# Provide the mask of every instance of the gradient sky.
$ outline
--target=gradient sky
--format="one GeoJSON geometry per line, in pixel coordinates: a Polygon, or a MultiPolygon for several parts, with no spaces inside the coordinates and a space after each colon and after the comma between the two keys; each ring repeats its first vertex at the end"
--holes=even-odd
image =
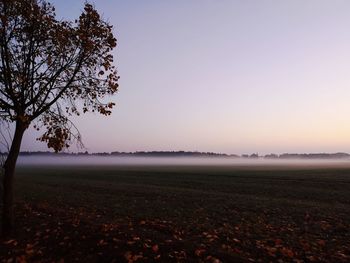
{"type": "MultiPolygon", "coordinates": [[[[350,1],[295,0],[285,1],[243,0],[239,1],[227,0],[128,1],[96,0],[94,6],[114,25],[118,43],[115,59],[121,78],[119,94],[114,97],[117,107],[111,117],[89,114],[74,120],[82,134],[87,151],[183,150],[192,150],[234,153],[329,152],[350,151],[350,1]]],[[[54,0],[59,17],[72,18],[78,17],[84,2],[79,0],[54,0]]],[[[22,150],[46,150],[45,144],[35,141],[37,134],[31,129],[25,136],[22,150]]]]}

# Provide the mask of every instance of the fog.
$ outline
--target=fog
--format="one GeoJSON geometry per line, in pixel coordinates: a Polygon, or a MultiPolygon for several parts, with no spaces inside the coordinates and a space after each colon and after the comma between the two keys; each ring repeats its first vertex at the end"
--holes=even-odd
{"type": "Polygon", "coordinates": [[[18,160],[18,166],[39,165],[64,165],[75,166],[79,165],[104,166],[121,166],[125,165],[130,166],[222,166],[245,167],[287,167],[296,168],[301,167],[305,168],[328,167],[350,167],[350,159],[343,158],[341,159],[288,159],[240,158],[216,157],[136,157],[104,156],[24,156],[20,156],[18,160]]]}

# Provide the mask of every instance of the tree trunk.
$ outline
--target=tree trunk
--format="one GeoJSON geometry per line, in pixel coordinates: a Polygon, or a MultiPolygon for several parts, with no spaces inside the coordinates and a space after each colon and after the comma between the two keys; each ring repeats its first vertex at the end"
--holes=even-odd
{"type": "Polygon", "coordinates": [[[10,149],[6,160],[4,164],[3,190],[3,199],[2,222],[2,232],[5,237],[11,234],[13,230],[13,196],[14,176],[17,159],[20,151],[20,148],[24,132],[26,128],[25,124],[19,121],[16,122],[16,127],[14,135],[10,149]]]}

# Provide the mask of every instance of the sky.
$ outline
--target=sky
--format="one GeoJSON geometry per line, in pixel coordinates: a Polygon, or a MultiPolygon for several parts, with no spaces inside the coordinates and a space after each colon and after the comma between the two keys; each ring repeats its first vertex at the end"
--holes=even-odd
{"type": "MultiPolygon", "coordinates": [[[[98,11],[113,25],[118,44],[114,54],[120,77],[120,90],[113,100],[118,105],[110,117],[95,114],[86,114],[74,120],[82,135],[86,149],[90,152],[169,150],[209,151],[242,154],[246,153],[321,152],[350,152],[350,0],[289,0],[284,1],[256,0],[178,0],[138,1],[96,0],[94,4],[98,11]]],[[[78,18],[85,1],[75,0],[53,0],[58,16],[67,19],[78,18]]],[[[47,150],[46,145],[34,139],[40,135],[31,129],[26,133],[21,150],[47,150]]]]}

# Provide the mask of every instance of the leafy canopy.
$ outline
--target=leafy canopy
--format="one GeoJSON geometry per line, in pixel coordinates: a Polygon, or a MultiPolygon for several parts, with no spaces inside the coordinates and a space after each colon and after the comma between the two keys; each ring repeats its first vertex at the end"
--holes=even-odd
{"type": "Polygon", "coordinates": [[[44,128],[45,132],[39,139],[58,152],[70,144],[74,138],[80,140],[80,134],[68,117],[78,115],[82,112],[97,112],[104,115],[110,115],[112,107],[116,104],[104,100],[118,91],[118,81],[119,77],[113,64],[113,57],[111,52],[116,46],[116,40],[112,31],[112,26],[103,20],[93,6],[87,2],[78,20],[72,21],[57,20],[55,12],[55,8],[49,3],[43,0],[0,0],[0,110],[4,113],[0,117],[6,121],[22,125],[26,128],[33,122],[36,129],[44,128]]]}

